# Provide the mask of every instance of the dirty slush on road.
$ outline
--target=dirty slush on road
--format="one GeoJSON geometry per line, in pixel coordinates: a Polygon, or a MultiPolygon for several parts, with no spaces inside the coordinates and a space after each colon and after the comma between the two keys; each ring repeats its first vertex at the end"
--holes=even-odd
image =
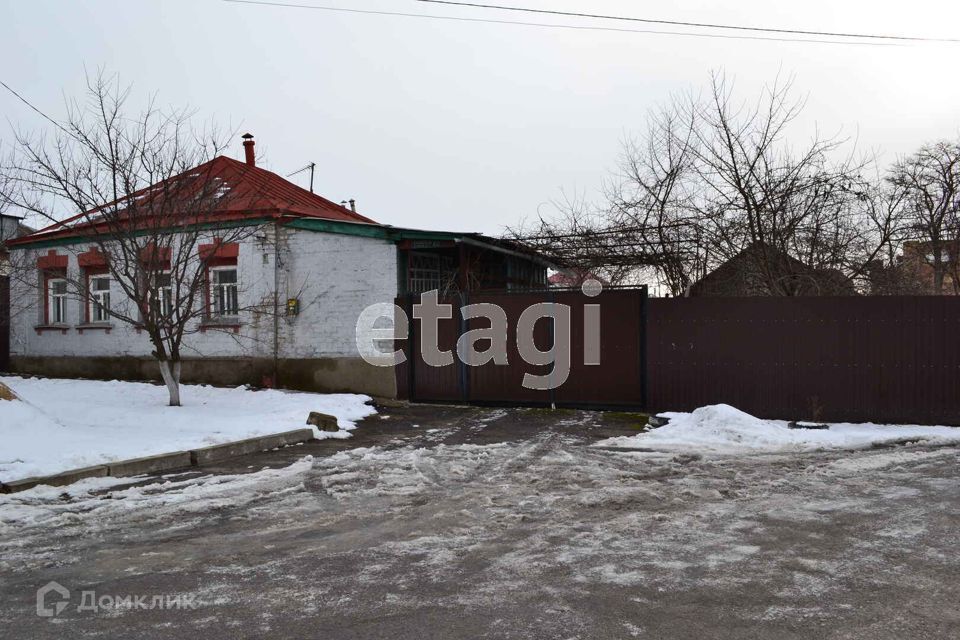
{"type": "Polygon", "coordinates": [[[1,624],[14,637],[108,636],[166,637],[175,630],[190,630],[211,639],[247,637],[536,638],[639,637],[708,638],[779,637],[947,638],[960,636],[957,548],[960,544],[960,453],[956,448],[898,447],[858,452],[709,457],[591,447],[600,438],[637,432],[629,416],[569,411],[412,407],[384,409],[361,425],[355,440],[319,443],[241,459],[231,467],[104,486],[96,483],[8,497],[0,509],[0,564],[3,574],[1,624]],[[35,590],[52,579],[79,594],[179,594],[198,606],[187,610],[77,612],[75,606],[53,621],[35,616],[35,590]]]}

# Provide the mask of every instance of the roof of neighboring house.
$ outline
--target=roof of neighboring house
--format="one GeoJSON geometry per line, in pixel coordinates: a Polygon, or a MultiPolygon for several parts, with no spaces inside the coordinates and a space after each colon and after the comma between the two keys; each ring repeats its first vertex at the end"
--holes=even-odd
{"type": "Polygon", "coordinates": [[[720,265],[691,286],[690,296],[761,296],[774,295],[763,272],[765,264],[784,281],[785,286],[793,291],[793,295],[855,295],[856,291],[852,281],[837,269],[811,267],[782,251],[758,242],[750,245],[720,265]]]}
{"type": "Polygon", "coordinates": [[[100,210],[116,206],[122,209],[127,202],[152,198],[156,209],[173,209],[161,199],[174,190],[178,197],[187,198],[193,191],[189,181],[203,181],[206,190],[215,184],[221,195],[203,215],[209,222],[282,217],[305,218],[368,224],[378,224],[373,220],[302,188],[274,173],[258,167],[223,156],[219,156],[211,160],[165,181],[137,191],[129,196],[54,224],[7,243],[12,246],[30,244],[57,238],[84,237],[96,232],[100,210]]]}

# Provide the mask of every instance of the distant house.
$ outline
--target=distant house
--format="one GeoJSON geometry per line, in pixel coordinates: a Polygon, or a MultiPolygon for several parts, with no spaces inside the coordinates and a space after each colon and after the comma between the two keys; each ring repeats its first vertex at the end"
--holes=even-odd
{"type": "Polygon", "coordinates": [[[761,243],[755,243],[723,263],[691,286],[689,296],[708,297],[764,296],[781,295],[802,296],[857,295],[853,282],[841,272],[835,269],[819,269],[810,267],[783,252],[761,243]],[[777,282],[776,287],[771,286],[771,281],[777,282]]]}
{"type": "Polygon", "coordinates": [[[7,246],[7,242],[16,238],[33,233],[33,229],[23,224],[21,217],[0,213],[0,276],[4,276],[9,268],[9,255],[7,246]]]}
{"type": "MultiPolygon", "coordinates": [[[[363,309],[377,303],[392,303],[400,296],[437,289],[442,293],[545,287],[548,262],[525,245],[472,233],[422,230],[385,225],[304,189],[256,165],[252,139],[247,140],[245,162],[221,156],[182,175],[210,174],[233,196],[225,198],[222,209],[210,213],[219,221],[252,229],[240,242],[226,243],[213,236],[199,246],[198,259],[209,262],[204,320],[184,340],[183,381],[222,384],[259,383],[273,375],[280,386],[310,390],[360,392],[388,398],[397,394],[393,368],[373,366],[360,357],[356,323],[363,309]],[[257,305],[270,305],[271,314],[256,312],[257,305]],[[278,299],[283,318],[273,322],[278,299]]],[[[27,303],[11,320],[11,366],[12,371],[68,377],[155,379],[158,375],[149,340],[136,326],[111,320],[109,306],[122,303],[124,292],[111,278],[85,225],[57,224],[7,243],[26,270],[23,286],[13,282],[14,296],[27,303]],[[93,276],[101,295],[94,301],[69,289],[68,282],[90,282],[93,276]]]]}
{"type": "Polygon", "coordinates": [[[9,367],[10,323],[10,288],[9,275],[11,271],[7,242],[16,238],[33,232],[33,230],[22,223],[22,218],[6,214],[0,214],[0,371],[6,371],[9,367]]]}
{"type": "Polygon", "coordinates": [[[549,276],[548,282],[551,287],[562,288],[574,288],[582,286],[584,282],[591,280],[595,280],[606,286],[608,283],[603,279],[588,270],[572,268],[563,269],[549,276]]]}
{"type": "Polygon", "coordinates": [[[904,241],[902,252],[895,265],[872,264],[868,270],[871,292],[876,295],[960,295],[960,242],[946,240],[940,243],[940,260],[943,277],[942,287],[936,287],[935,268],[936,259],[933,243],[926,241],[904,241]]]}

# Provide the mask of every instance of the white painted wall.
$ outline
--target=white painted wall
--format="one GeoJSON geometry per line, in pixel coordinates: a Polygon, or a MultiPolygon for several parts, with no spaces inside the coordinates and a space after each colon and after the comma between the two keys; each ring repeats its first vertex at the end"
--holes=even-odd
{"type": "MultiPolygon", "coordinates": [[[[365,307],[376,302],[392,302],[396,295],[397,267],[395,244],[384,240],[281,228],[279,245],[274,240],[274,227],[266,224],[241,243],[238,264],[241,328],[238,334],[210,330],[185,336],[183,357],[272,357],[274,346],[273,288],[276,259],[279,254],[279,300],[282,314],[288,297],[300,298],[300,315],[279,317],[279,357],[288,358],[358,357],[355,332],[356,320],[365,307]]],[[[76,296],[69,301],[67,315],[69,328],[65,335],[58,331],[35,332],[34,327],[43,323],[38,270],[21,267],[11,280],[12,315],[11,320],[11,355],[34,356],[149,356],[152,349],[147,335],[115,319],[111,332],[76,330],[82,322],[84,301],[76,296]]],[[[56,247],[58,254],[69,256],[68,277],[79,278],[77,255],[91,248],[91,242],[56,247]]],[[[36,259],[50,249],[15,250],[14,265],[36,265],[36,259]]],[[[112,304],[123,304],[122,293],[115,282],[111,292],[112,304]]]]}
{"type": "Polygon", "coordinates": [[[394,243],[385,240],[299,230],[286,230],[286,251],[281,254],[281,266],[286,267],[287,279],[285,284],[287,295],[282,297],[282,303],[289,297],[299,297],[301,310],[298,316],[281,318],[281,357],[296,358],[340,357],[359,357],[356,341],[356,322],[363,309],[372,304],[383,302],[392,303],[397,295],[397,252],[394,243]]]}

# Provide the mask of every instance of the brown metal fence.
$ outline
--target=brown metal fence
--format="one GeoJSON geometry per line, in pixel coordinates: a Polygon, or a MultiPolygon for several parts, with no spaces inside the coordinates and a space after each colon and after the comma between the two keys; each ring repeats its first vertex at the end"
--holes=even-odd
{"type": "Polygon", "coordinates": [[[5,276],[0,276],[0,371],[9,371],[10,334],[10,295],[9,278],[5,276]]]}
{"type": "MultiPolygon", "coordinates": [[[[862,421],[960,424],[960,297],[860,297],[647,299],[643,291],[609,290],[590,300],[578,292],[546,292],[471,294],[469,300],[451,302],[494,302],[508,311],[510,366],[467,367],[456,360],[453,366],[434,368],[424,364],[415,340],[421,329],[410,313],[411,298],[398,299],[398,305],[407,307],[415,339],[400,341],[409,361],[397,368],[400,395],[417,401],[431,401],[641,408],[682,411],[722,402],[761,417],[834,421],[862,421]],[[516,352],[515,320],[527,305],[546,301],[568,304],[572,309],[572,370],[566,383],[552,392],[525,390],[520,383],[525,372],[542,373],[550,367],[533,367],[523,362],[516,352]],[[601,304],[601,366],[583,366],[583,304],[601,304]]],[[[455,349],[457,338],[479,321],[463,322],[455,312],[453,320],[440,322],[440,349],[455,349]]],[[[552,344],[549,322],[537,324],[537,344],[542,350],[552,344]]]]}
{"type": "Polygon", "coordinates": [[[839,421],[867,421],[960,424],[960,297],[853,297],[759,298],[711,298],[655,299],[649,300],[649,406],[659,410],[688,410],[712,403],[727,403],[760,417],[839,421]]]}

